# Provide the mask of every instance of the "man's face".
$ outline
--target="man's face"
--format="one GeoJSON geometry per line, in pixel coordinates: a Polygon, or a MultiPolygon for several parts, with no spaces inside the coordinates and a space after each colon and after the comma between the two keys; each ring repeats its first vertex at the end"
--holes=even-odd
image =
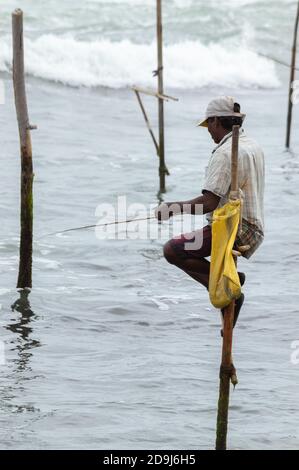
{"type": "Polygon", "coordinates": [[[215,143],[218,144],[222,139],[222,135],[220,134],[221,128],[220,124],[217,118],[213,117],[215,118],[208,118],[208,131],[210,134],[215,143]]]}

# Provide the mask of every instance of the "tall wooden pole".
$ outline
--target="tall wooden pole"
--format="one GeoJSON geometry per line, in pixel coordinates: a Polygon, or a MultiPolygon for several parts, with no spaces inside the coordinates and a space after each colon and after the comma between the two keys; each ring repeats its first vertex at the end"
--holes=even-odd
{"type": "MultiPolygon", "coordinates": [[[[165,152],[164,129],[164,103],[163,99],[159,98],[158,101],[159,125],[159,156],[160,162],[159,166],[160,188],[160,192],[162,193],[166,191],[165,182],[165,177],[167,173],[165,162],[165,152]]],[[[161,96],[164,94],[163,75],[163,43],[162,20],[162,0],[157,0],[157,39],[158,61],[157,78],[158,76],[158,92],[161,96]]]]}
{"type": "Polygon", "coordinates": [[[28,112],[25,84],[24,61],[23,24],[23,10],[17,9],[12,14],[13,48],[13,79],[16,110],[19,130],[21,159],[21,226],[20,249],[19,272],[17,286],[19,288],[32,287],[32,249],[33,227],[33,176],[32,153],[30,129],[35,128],[34,126],[30,126],[28,112]]]}
{"type": "Polygon", "coordinates": [[[288,104],[287,129],[286,142],[286,147],[289,148],[290,146],[291,127],[292,123],[292,115],[293,107],[292,96],[293,84],[295,80],[296,61],[297,41],[298,32],[299,18],[299,2],[298,0],[297,14],[295,24],[293,43],[292,52],[292,58],[289,89],[288,104]]]}
{"type": "MultiPolygon", "coordinates": [[[[228,410],[229,406],[230,382],[231,380],[234,385],[237,383],[236,372],[233,364],[232,357],[233,328],[235,304],[234,300],[225,310],[224,319],[223,336],[222,357],[222,361],[220,369],[220,385],[218,406],[217,425],[216,450],[226,450],[227,446],[228,410]]],[[[238,194],[238,156],[239,134],[239,126],[233,126],[232,151],[231,180],[231,198],[236,199],[238,194]]]]}

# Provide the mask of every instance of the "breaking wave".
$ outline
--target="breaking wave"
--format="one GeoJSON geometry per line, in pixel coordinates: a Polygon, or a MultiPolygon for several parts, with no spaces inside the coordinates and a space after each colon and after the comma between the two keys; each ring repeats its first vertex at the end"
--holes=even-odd
{"type": "MultiPolygon", "coordinates": [[[[128,40],[113,42],[105,39],[86,42],[68,37],[64,37],[48,34],[35,39],[26,39],[25,43],[26,55],[26,70],[28,74],[37,77],[70,86],[74,86],[122,88],[137,84],[141,86],[153,86],[156,82],[151,73],[156,65],[156,44],[135,44],[128,40]]],[[[233,88],[274,88],[280,85],[274,64],[243,46],[232,48],[219,44],[205,45],[198,41],[191,40],[165,46],[164,51],[165,84],[166,88],[193,89],[218,85],[233,88]]],[[[11,67],[11,44],[7,37],[0,49],[0,71],[9,71],[11,67]]]]}

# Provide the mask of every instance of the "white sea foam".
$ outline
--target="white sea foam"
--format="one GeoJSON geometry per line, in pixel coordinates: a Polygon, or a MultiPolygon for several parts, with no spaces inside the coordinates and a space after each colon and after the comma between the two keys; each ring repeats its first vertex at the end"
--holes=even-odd
{"type": "MultiPolygon", "coordinates": [[[[112,42],[106,39],[88,42],[79,41],[73,38],[50,35],[43,35],[36,39],[27,39],[25,44],[26,48],[26,71],[30,75],[71,86],[80,86],[93,87],[102,86],[114,88],[122,88],[137,84],[141,86],[154,86],[156,82],[151,73],[156,65],[156,44],[135,44],[127,40],[112,42]]],[[[274,64],[268,60],[259,56],[252,51],[243,46],[234,49],[218,44],[203,45],[200,41],[185,41],[180,43],[168,45],[164,47],[165,65],[165,84],[167,88],[191,89],[219,85],[235,88],[273,88],[279,86],[279,81],[274,64]]],[[[11,45],[7,39],[1,46],[0,55],[0,71],[8,71],[11,67],[11,45]]]]}

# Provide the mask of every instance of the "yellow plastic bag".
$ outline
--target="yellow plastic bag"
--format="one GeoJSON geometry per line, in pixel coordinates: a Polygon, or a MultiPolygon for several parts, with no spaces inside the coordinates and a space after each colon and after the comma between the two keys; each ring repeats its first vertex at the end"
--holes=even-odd
{"type": "Polygon", "coordinates": [[[241,287],[240,282],[232,252],[238,229],[240,217],[241,204],[241,200],[232,201],[231,199],[227,204],[220,208],[215,210],[213,214],[212,231],[211,265],[209,283],[209,293],[211,302],[215,308],[223,308],[230,304],[232,300],[238,298],[241,294],[241,287]]]}

